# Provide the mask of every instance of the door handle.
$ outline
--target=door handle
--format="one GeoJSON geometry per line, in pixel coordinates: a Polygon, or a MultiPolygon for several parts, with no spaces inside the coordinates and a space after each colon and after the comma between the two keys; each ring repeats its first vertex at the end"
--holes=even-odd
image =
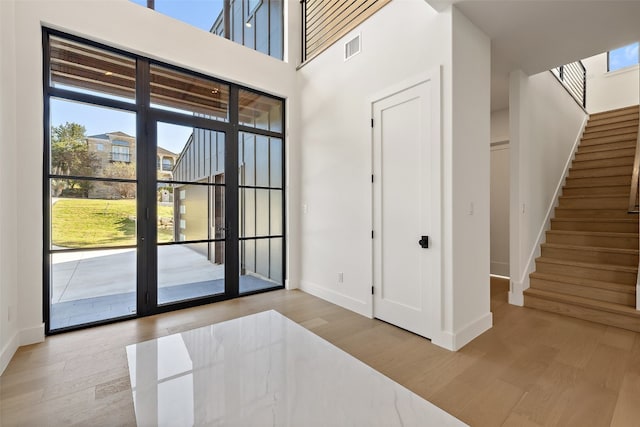
{"type": "Polygon", "coordinates": [[[428,236],[421,236],[421,238],[418,242],[418,243],[421,247],[422,248],[428,248],[429,246],[429,240],[428,236]]]}

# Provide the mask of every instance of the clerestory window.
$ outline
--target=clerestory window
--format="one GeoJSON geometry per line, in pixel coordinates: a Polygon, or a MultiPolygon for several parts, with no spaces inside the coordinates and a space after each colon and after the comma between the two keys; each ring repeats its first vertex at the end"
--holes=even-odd
{"type": "Polygon", "coordinates": [[[283,0],[131,0],[131,1],[211,33],[228,39],[242,45],[281,60],[283,59],[284,43],[284,25],[283,0]]]}
{"type": "Polygon", "coordinates": [[[607,55],[607,70],[610,72],[638,64],[639,62],[639,43],[637,42],[632,44],[628,45],[609,51],[607,55]]]}

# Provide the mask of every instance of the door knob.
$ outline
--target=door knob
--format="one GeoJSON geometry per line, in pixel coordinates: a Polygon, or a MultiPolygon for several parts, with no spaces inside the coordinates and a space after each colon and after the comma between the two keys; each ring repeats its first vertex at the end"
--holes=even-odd
{"type": "Polygon", "coordinates": [[[418,242],[418,243],[421,247],[422,248],[427,248],[429,247],[428,236],[421,236],[421,238],[418,242]]]}

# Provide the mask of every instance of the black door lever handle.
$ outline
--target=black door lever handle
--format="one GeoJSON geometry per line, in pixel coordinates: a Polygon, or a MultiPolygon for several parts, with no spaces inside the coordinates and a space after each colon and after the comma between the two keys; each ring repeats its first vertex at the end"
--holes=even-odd
{"type": "Polygon", "coordinates": [[[418,242],[419,245],[423,248],[427,248],[429,247],[428,236],[421,236],[421,238],[418,242]]]}

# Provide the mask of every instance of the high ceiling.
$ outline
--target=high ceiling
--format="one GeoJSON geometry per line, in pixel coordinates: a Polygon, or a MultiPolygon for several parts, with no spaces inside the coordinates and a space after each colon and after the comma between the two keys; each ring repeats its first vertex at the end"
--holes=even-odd
{"type": "Polygon", "coordinates": [[[514,69],[520,69],[530,75],[616,48],[640,40],[640,0],[630,1],[606,0],[554,0],[425,0],[437,10],[442,10],[453,3],[468,18],[492,39],[492,111],[508,107],[508,73],[514,69]]]}

